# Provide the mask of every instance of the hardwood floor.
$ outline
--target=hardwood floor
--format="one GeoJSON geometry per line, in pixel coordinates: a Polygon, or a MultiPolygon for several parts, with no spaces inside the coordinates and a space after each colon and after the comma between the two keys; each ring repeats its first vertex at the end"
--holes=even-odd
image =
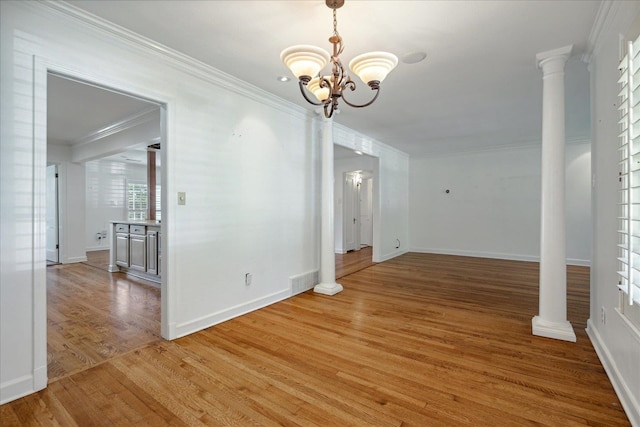
{"type": "Polygon", "coordinates": [[[531,336],[531,319],[537,312],[538,264],[522,262],[410,253],[341,278],[345,291],[331,297],[308,292],[172,342],[158,340],[83,371],[52,382],[48,389],[0,407],[2,426],[19,425],[238,425],[338,426],[347,425],[392,426],[517,426],[530,425],[573,426],[577,425],[626,426],[630,425],[584,330],[589,311],[589,268],[569,267],[568,313],[577,335],[576,344],[531,336]]]}
{"type": "Polygon", "coordinates": [[[354,251],[343,254],[335,254],[336,279],[337,279],[361,270],[373,265],[372,256],[372,246],[367,246],[358,251],[354,251]]]}
{"type": "Polygon", "coordinates": [[[113,274],[83,263],[47,267],[47,317],[48,375],[50,381],[81,371],[146,344],[160,340],[160,290],[143,280],[130,277],[120,273],[113,274]]]}
{"type": "Polygon", "coordinates": [[[90,251],[86,253],[87,261],[83,263],[103,270],[108,271],[109,261],[109,250],[90,251]]]}

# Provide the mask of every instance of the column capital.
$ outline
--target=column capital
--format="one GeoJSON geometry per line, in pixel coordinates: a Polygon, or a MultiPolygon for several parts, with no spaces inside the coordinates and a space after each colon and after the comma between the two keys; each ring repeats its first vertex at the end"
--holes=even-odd
{"type": "Polygon", "coordinates": [[[536,59],[538,68],[542,68],[544,73],[547,71],[547,65],[552,63],[561,64],[564,68],[564,64],[568,59],[571,55],[573,45],[569,45],[567,46],[543,52],[536,54],[536,59]]]}

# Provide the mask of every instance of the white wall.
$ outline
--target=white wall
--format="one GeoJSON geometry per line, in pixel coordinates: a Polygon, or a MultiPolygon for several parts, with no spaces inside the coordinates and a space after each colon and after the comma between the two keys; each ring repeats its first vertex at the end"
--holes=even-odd
{"type": "Polygon", "coordinates": [[[618,152],[618,111],[618,64],[620,57],[620,37],[627,34],[633,21],[640,18],[640,2],[614,2],[603,5],[601,11],[602,25],[595,41],[595,48],[591,63],[592,123],[593,128],[592,163],[594,183],[593,212],[593,252],[591,274],[591,310],[587,331],[623,405],[633,426],[640,426],[640,333],[629,325],[618,312],[617,267],[617,224],[618,152]],[[601,309],[606,310],[606,322],[602,322],[601,309]]]}
{"type": "Polygon", "coordinates": [[[68,162],[63,162],[58,165],[59,183],[59,222],[60,262],[64,264],[87,261],[84,235],[85,225],[85,196],[84,192],[85,184],[85,171],[84,164],[80,164],[68,162]]]}
{"type": "MultiPolygon", "coordinates": [[[[0,279],[0,403],[46,387],[46,289],[45,242],[46,88],[47,69],[165,104],[162,114],[167,129],[162,144],[163,220],[162,335],[170,340],[291,296],[288,277],[319,269],[319,140],[312,114],[170,50],[161,50],[129,33],[120,38],[121,29],[81,14],[81,19],[63,3],[20,2],[2,1],[0,5],[0,87],[2,94],[0,114],[1,259],[0,279]],[[177,192],[187,192],[187,205],[177,206],[177,192]],[[253,273],[253,285],[245,287],[244,278],[247,272],[253,273]]],[[[382,232],[377,246],[380,259],[397,255],[408,246],[395,249],[394,240],[399,235],[405,244],[408,233],[407,156],[381,144],[370,142],[380,158],[380,203],[378,215],[382,232]]],[[[342,128],[341,139],[350,139],[350,130],[342,128]]]]}
{"type": "MultiPolygon", "coordinates": [[[[410,159],[410,222],[412,251],[522,260],[539,260],[540,242],[540,191],[541,147],[521,147],[507,150],[452,154],[410,159]]],[[[591,253],[590,190],[590,145],[585,143],[566,144],[566,176],[567,256],[570,263],[588,265],[591,253]]]]}
{"type": "Polygon", "coordinates": [[[146,165],[134,164],[109,160],[94,160],[86,163],[86,225],[84,237],[87,251],[109,249],[109,238],[96,239],[96,234],[104,230],[109,230],[109,221],[127,219],[127,208],[126,201],[127,195],[126,188],[127,182],[147,182],[146,165]]]}

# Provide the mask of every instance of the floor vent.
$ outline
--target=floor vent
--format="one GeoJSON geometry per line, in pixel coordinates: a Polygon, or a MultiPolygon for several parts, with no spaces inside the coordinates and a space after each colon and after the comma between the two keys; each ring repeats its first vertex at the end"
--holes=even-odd
{"type": "Polygon", "coordinates": [[[301,293],[313,288],[317,284],[319,283],[319,272],[316,270],[310,272],[304,273],[296,276],[292,276],[289,278],[291,290],[291,294],[294,295],[301,293]]]}

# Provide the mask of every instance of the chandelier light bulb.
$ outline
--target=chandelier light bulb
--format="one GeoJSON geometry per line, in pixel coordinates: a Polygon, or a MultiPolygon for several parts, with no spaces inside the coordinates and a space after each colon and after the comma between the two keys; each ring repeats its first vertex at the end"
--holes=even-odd
{"type": "Polygon", "coordinates": [[[328,63],[330,59],[329,53],[325,49],[310,45],[296,45],[288,48],[282,51],[280,57],[283,62],[299,80],[302,76],[315,77],[328,63]]]}
{"type": "Polygon", "coordinates": [[[386,77],[398,64],[398,58],[393,54],[386,52],[371,52],[362,54],[352,59],[349,64],[349,67],[353,73],[357,75],[365,84],[370,84],[370,82],[382,82],[386,77]]]}
{"type": "MultiPolygon", "coordinates": [[[[330,98],[331,91],[330,87],[321,87],[320,85],[321,77],[318,76],[310,80],[307,86],[308,90],[314,94],[318,101],[323,102],[330,98]]],[[[332,82],[333,80],[333,76],[325,76],[322,78],[332,82]]]]}

